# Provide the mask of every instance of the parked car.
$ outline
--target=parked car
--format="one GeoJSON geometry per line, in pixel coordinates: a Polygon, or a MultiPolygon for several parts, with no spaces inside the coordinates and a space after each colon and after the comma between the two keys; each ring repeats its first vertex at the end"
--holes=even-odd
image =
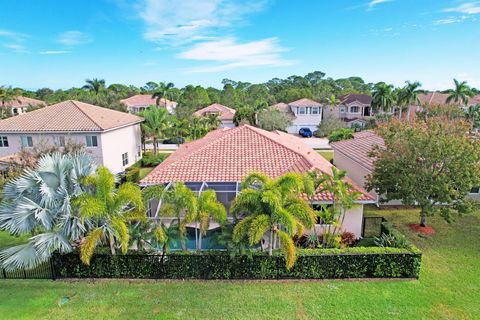
{"type": "Polygon", "coordinates": [[[163,144],[183,144],[185,141],[186,140],[182,137],[177,137],[175,138],[176,137],[168,139],[162,141],[163,144]]]}
{"type": "Polygon", "coordinates": [[[301,137],[305,137],[309,138],[313,136],[313,132],[308,128],[302,128],[299,130],[299,134],[301,137]]]}

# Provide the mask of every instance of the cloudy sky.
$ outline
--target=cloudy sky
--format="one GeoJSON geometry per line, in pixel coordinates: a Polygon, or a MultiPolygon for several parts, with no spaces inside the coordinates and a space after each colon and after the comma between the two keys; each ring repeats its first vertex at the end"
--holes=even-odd
{"type": "Polygon", "coordinates": [[[88,0],[78,1],[42,0],[1,0],[0,5],[0,84],[35,89],[40,87],[65,88],[82,85],[86,78],[103,78],[109,83],[121,83],[141,85],[148,81],[171,81],[180,87],[190,83],[219,87],[223,78],[252,82],[262,82],[275,77],[286,77],[293,74],[303,75],[314,70],[324,71],[331,77],[361,76],[368,82],[386,81],[400,86],[406,80],[419,80],[427,89],[444,89],[451,86],[452,78],[466,80],[473,86],[480,87],[480,1],[446,0],[253,0],[185,0],[179,1],[157,0],[88,0]]]}

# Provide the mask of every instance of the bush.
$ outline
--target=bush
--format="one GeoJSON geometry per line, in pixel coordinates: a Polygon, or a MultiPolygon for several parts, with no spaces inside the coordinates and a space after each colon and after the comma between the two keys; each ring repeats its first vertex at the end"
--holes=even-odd
{"type": "Polygon", "coordinates": [[[130,167],[125,170],[126,172],[125,177],[127,182],[132,182],[136,183],[140,181],[140,168],[133,166],[131,167],[130,167]]]}
{"type": "Polygon", "coordinates": [[[352,246],[356,241],[356,237],[353,233],[349,232],[343,232],[341,235],[341,244],[344,246],[352,246]]]}
{"type": "Polygon", "coordinates": [[[332,116],[326,116],[321,122],[318,126],[316,132],[315,130],[315,135],[318,137],[325,137],[330,135],[331,133],[335,131],[346,127],[346,123],[342,119],[332,116]]]}
{"type": "Polygon", "coordinates": [[[156,166],[165,160],[169,155],[170,154],[163,153],[159,153],[156,155],[150,152],[146,152],[148,153],[144,153],[141,162],[142,160],[142,166],[147,167],[154,167],[156,166]]]}
{"type": "Polygon", "coordinates": [[[280,251],[276,251],[272,257],[262,252],[255,252],[248,255],[234,255],[225,251],[199,251],[174,252],[167,254],[163,264],[161,260],[161,255],[131,254],[123,255],[97,254],[93,256],[90,266],[86,266],[81,263],[78,252],[54,256],[53,263],[56,276],[60,278],[146,278],[179,279],[191,278],[198,279],[280,279],[284,278],[301,279],[354,278],[418,278],[421,264],[421,253],[417,250],[390,248],[371,248],[353,247],[342,249],[297,249],[297,261],[291,270],[287,270],[285,266],[285,259],[280,251]]]}
{"type": "Polygon", "coordinates": [[[329,139],[329,142],[334,142],[343,140],[352,139],[353,137],[353,130],[348,128],[344,128],[333,131],[328,137],[329,139]]]}

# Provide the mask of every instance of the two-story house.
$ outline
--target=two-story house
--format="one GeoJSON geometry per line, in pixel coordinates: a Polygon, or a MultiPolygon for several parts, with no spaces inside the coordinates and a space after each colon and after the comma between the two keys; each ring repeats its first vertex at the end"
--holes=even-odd
{"type": "Polygon", "coordinates": [[[119,173],[141,158],[141,131],[140,124],[143,118],[130,114],[77,101],[69,100],[0,121],[0,159],[12,157],[24,148],[32,148],[43,145],[54,145],[61,148],[68,143],[82,144],[98,165],[104,165],[114,173],[119,173]]]}
{"type": "MultiPolygon", "coordinates": [[[[150,106],[157,105],[157,101],[155,97],[154,99],[151,94],[139,94],[119,101],[125,105],[130,113],[137,114],[146,110],[150,106]]],[[[169,113],[173,114],[174,111],[177,105],[177,102],[162,98],[159,102],[157,106],[166,108],[169,113]]]]}
{"type": "Polygon", "coordinates": [[[371,106],[372,102],[372,97],[367,94],[348,94],[340,97],[340,104],[336,106],[329,105],[325,107],[324,114],[325,117],[334,117],[339,118],[345,121],[347,126],[350,127],[357,125],[364,127],[367,119],[373,115],[371,106]]]}
{"type": "Polygon", "coordinates": [[[207,116],[211,114],[217,114],[221,122],[220,127],[225,128],[232,128],[236,126],[233,121],[235,116],[236,110],[220,104],[215,103],[203,108],[198,110],[193,114],[198,117],[203,117],[207,116]]]}
{"type": "Polygon", "coordinates": [[[292,125],[287,128],[287,133],[298,133],[301,128],[308,128],[315,132],[322,119],[322,104],[307,98],[301,99],[287,104],[283,103],[279,103],[270,107],[275,108],[287,114],[291,117],[292,121],[292,125]]]}

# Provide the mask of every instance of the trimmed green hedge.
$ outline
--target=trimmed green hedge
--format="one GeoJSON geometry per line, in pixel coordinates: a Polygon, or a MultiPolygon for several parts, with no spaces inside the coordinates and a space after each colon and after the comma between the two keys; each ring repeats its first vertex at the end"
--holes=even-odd
{"type": "Polygon", "coordinates": [[[97,254],[92,258],[90,267],[85,266],[81,263],[78,253],[73,253],[54,256],[54,267],[57,278],[121,278],[194,279],[325,279],[336,278],[418,278],[420,270],[421,254],[418,250],[389,248],[369,248],[356,247],[345,249],[297,249],[297,261],[291,270],[285,269],[285,261],[281,253],[277,252],[271,257],[261,252],[256,252],[249,255],[239,255],[233,256],[225,251],[173,252],[168,254],[162,264],[161,255],[133,254],[121,255],[97,254]]]}

